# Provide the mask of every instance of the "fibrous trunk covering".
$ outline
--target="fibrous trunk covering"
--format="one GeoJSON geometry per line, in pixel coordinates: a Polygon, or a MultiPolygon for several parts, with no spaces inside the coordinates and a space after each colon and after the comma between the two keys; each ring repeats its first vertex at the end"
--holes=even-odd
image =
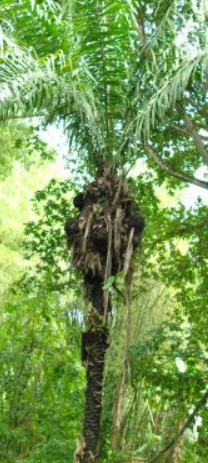
{"type": "Polygon", "coordinates": [[[131,264],[133,255],[140,241],[140,235],[144,227],[144,221],[139,212],[138,207],[131,196],[127,182],[123,178],[111,173],[99,175],[98,180],[89,184],[82,193],[78,194],[74,199],[74,205],[79,211],[79,215],[75,218],[68,220],[65,226],[69,246],[73,251],[73,263],[76,269],[83,273],[86,295],[91,302],[92,307],[86,332],[82,335],[82,359],[87,369],[87,386],[83,435],[80,441],[75,456],[74,463],[94,463],[98,461],[102,400],[103,377],[105,357],[108,345],[108,313],[111,309],[111,303],[108,292],[104,290],[103,286],[110,276],[115,275],[120,271],[127,275],[131,264]]]}

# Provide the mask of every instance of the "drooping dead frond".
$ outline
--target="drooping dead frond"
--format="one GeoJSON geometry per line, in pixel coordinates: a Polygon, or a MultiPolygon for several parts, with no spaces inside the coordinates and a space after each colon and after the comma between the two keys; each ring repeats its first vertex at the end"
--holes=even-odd
{"type": "Polygon", "coordinates": [[[83,253],[86,253],[87,239],[90,232],[91,226],[92,226],[93,216],[93,209],[89,214],[88,216],[86,225],[83,239],[83,253]]]}
{"type": "MultiPolygon", "coordinates": [[[[118,261],[119,261],[120,252],[121,248],[121,242],[122,228],[122,224],[124,217],[124,212],[122,208],[120,207],[119,206],[116,210],[115,220],[114,221],[114,251],[117,257],[118,261]]],[[[119,264],[120,266],[120,261],[119,264]]]]}
{"type": "Polygon", "coordinates": [[[129,235],[128,245],[126,251],[125,259],[124,263],[124,267],[123,272],[124,270],[124,275],[126,276],[129,270],[132,256],[133,250],[133,244],[134,228],[132,228],[129,235]]]}
{"type": "Polygon", "coordinates": [[[74,454],[74,462],[72,463],[82,463],[83,459],[84,452],[86,445],[84,437],[81,437],[78,442],[77,445],[77,447],[74,454]]]}
{"type": "MultiPolygon", "coordinates": [[[[80,213],[78,217],[67,221],[65,229],[68,237],[68,244],[73,247],[73,260],[74,266],[84,274],[85,284],[94,285],[98,280],[102,285],[113,275],[115,276],[119,271],[123,271],[126,276],[130,268],[130,265],[133,254],[139,243],[139,236],[144,227],[144,221],[139,212],[139,210],[130,193],[127,182],[123,178],[111,173],[107,172],[99,176],[97,180],[88,185],[83,192],[76,196],[74,200],[74,205],[79,209],[80,213]]],[[[104,297],[105,314],[107,313],[108,307],[108,291],[104,290],[104,297]]]]}

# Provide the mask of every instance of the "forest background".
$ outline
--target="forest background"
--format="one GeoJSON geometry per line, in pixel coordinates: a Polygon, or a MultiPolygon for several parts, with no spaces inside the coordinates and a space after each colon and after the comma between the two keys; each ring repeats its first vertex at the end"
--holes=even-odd
{"type": "Polygon", "coordinates": [[[108,279],[106,285],[113,302],[113,310],[109,316],[110,340],[105,371],[100,462],[104,463],[143,462],[159,461],[169,463],[203,463],[207,462],[208,412],[206,403],[208,359],[207,340],[207,264],[207,188],[208,143],[207,96],[207,31],[208,7],[206,2],[120,2],[100,2],[105,13],[99,12],[99,28],[95,20],[98,2],[1,1],[0,35],[0,114],[1,118],[0,179],[0,282],[0,463],[72,463],[77,440],[81,435],[85,401],[85,369],[80,359],[81,334],[86,325],[91,304],[84,295],[82,277],[74,268],[67,246],[64,225],[67,219],[75,214],[72,198],[94,177],[100,158],[112,162],[127,178],[146,223],[141,245],[134,259],[131,299],[126,305],[124,278],[122,272],[108,279]],[[69,27],[73,3],[84,9],[81,28],[77,20],[74,32],[69,27]],[[72,63],[67,55],[70,41],[75,35],[75,50],[72,63]],[[107,85],[117,89],[111,91],[100,98],[107,85]],[[100,41],[107,58],[100,57],[100,41]],[[97,96],[103,113],[100,117],[96,101],[97,96]],[[78,53],[86,59],[76,62],[78,53]],[[55,145],[51,141],[52,132],[56,138],[55,145]],[[129,46],[133,55],[127,59],[129,46]],[[103,150],[95,151],[99,142],[103,150]],[[130,94],[122,95],[128,86],[130,94]],[[92,35],[86,39],[86,29],[92,35]],[[112,51],[109,45],[113,39],[114,45],[112,51]],[[166,453],[161,452],[172,443],[166,453]],[[120,45],[115,47],[116,36],[120,45]]]}

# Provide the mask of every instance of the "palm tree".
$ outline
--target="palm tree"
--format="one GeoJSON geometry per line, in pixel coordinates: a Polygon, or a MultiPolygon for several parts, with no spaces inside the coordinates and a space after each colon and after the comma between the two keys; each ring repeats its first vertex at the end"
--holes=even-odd
{"type": "MultiPolygon", "coordinates": [[[[156,7],[151,1],[141,2],[134,0],[75,0],[59,2],[49,0],[43,4],[37,1],[22,0],[20,7],[11,0],[5,2],[4,19],[1,26],[0,87],[0,118],[5,119],[16,117],[40,116],[49,121],[59,118],[64,119],[71,147],[76,149],[80,160],[86,165],[93,179],[74,199],[74,205],[77,209],[77,218],[70,218],[65,225],[68,243],[72,250],[74,267],[83,274],[86,295],[92,304],[87,329],[82,338],[82,356],[87,372],[86,401],[83,434],[75,455],[75,463],[90,463],[98,461],[99,449],[103,378],[106,351],[108,346],[108,315],[111,309],[108,281],[122,271],[126,280],[130,277],[133,257],[139,244],[144,222],[129,186],[126,176],[129,169],[139,157],[146,157],[146,162],[160,174],[158,167],[173,177],[208,189],[208,182],[193,177],[193,171],[208,159],[206,140],[202,138],[196,125],[205,121],[206,105],[203,101],[194,101],[195,91],[192,84],[194,76],[201,84],[201,78],[206,72],[206,46],[191,57],[184,49],[178,49],[176,42],[180,28],[185,24],[192,8],[187,1],[172,2],[162,1],[156,7]],[[181,155],[178,170],[178,156],[172,160],[175,146],[186,141],[191,136],[195,150],[187,163],[181,155]],[[168,152],[161,157],[158,150],[169,146],[168,152]],[[194,107],[194,103],[202,106],[201,114],[194,107]],[[172,128],[175,137],[171,138],[167,126],[172,128]]],[[[204,34],[203,30],[199,35],[203,46],[204,34]]]]}

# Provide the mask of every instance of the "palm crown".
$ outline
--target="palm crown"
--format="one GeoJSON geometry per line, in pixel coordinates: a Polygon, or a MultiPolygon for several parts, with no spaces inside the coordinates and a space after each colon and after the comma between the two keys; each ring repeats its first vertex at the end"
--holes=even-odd
{"type": "MultiPolygon", "coordinates": [[[[192,92],[191,83],[193,77],[201,84],[202,78],[206,73],[207,50],[206,45],[206,27],[202,20],[193,53],[187,52],[186,47],[177,45],[177,40],[191,13],[195,21],[205,18],[204,6],[194,10],[187,1],[162,1],[156,5],[152,0],[144,3],[136,0],[89,1],[77,0],[59,2],[50,0],[46,2],[31,0],[24,0],[18,3],[9,0],[2,3],[3,13],[1,23],[0,100],[0,114],[3,119],[18,116],[28,116],[35,115],[44,116],[51,120],[58,117],[64,118],[73,147],[92,164],[111,162],[117,167],[121,167],[137,158],[141,153],[145,142],[149,139],[150,131],[155,125],[157,119],[162,120],[164,125],[165,115],[169,116],[170,108],[184,98],[184,90],[192,92]]],[[[190,40],[194,45],[195,39],[193,31],[190,40]]],[[[167,145],[167,134],[163,134],[167,145]]]]}

